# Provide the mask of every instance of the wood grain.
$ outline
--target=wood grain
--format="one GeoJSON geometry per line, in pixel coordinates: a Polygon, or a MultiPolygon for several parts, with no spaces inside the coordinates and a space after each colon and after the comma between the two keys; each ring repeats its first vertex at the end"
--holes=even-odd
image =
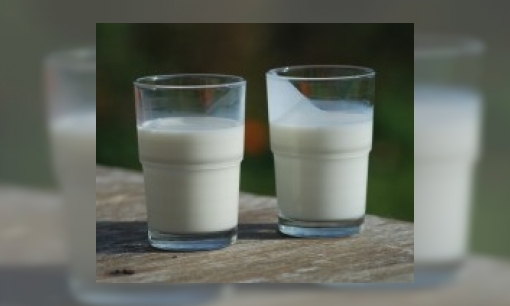
{"type": "Polygon", "coordinates": [[[276,198],[242,193],[240,200],[239,233],[237,243],[222,250],[189,253],[163,252],[150,248],[146,236],[146,215],[142,173],[99,167],[96,173],[96,259],[97,263],[96,276],[98,282],[115,283],[150,283],[154,282],[177,283],[258,283],[262,282],[281,283],[347,282],[382,282],[390,280],[401,282],[412,282],[414,273],[414,240],[412,223],[371,216],[367,216],[365,231],[357,237],[338,239],[300,239],[283,236],[276,231],[276,198]]]}
{"type": "MultiPolygon", "coordinates": [[[[14,301],[14,305],[27,303],[27,296],[32,297],[44,305],[51,305],[63,300],[62,305],[82,305],[73,303],[66,282],[66,272],[63,266],[57,269],[45,265],[53,264],[65,255],[63,249],[57,246],[63,243],[60,233],[64,231],[61,221],[61,207],[57,195],[52,192],[8,186],[0,186],[0,266],[2,270],[0,274],[1,291],[0,300],[14,301]],[[10,253],[16,257],[15,262],[3,262],[10,257],[3,256],[10,253]],[[30,241],[29,245],[12,244],[16,241],[22,242],[30,241]],[[35,220],[32,216],[42,217],[47,221],[35,220]]],[[[486,256],[470,256],[465,262],[460,274],[456,280],[445,285],[408,290],[413,284],[401,284],[406,290],[399,288],[384,290],[344,290],[336,288],[321,289],[313,285],[279,286],[275,284],[249,285],[243,284],[232,288],[231,284],[224,297],[213,298],[204,305],[230,306],[239,305],[279,305],[283,306],[320,305],[336,305],[340,303],[345,306],[385,305],[410,305],[423,306],[430,305],[475,306],[480,305],[503,306],[510,305],[510,264],[506,261],[486,256]]],[[[141,182],[139,175],[131,176],[128,172],[126,179],[131,179],[131,183],[141,182]]],[[[164,287],[171,297],[173,287],[164,287]]],[[[137,214],[132,208],[123,207],[127,211],[137,214]]],[[[118,175],[124,176],[124,171],[113,171],[118,175]]],[[[143,288],[129,285],[130,290],[134,288],[143,288]]],[[[99,182],[106,177],[98,176],[99,182]]],[[[111,210],[106,216],[115,212],[111,210]]],[[[389,277],[384,280],[393,279],[389,277]]]]}
{"type": "Polygon", "coordinates": [[[38,265],[59,264],[65,261],[66,257],[65,251],[64,216],[60,199],[55,192],[50,190],[30,189],[20,187],[0,185],[0,267],[7,265],[38,265]]]}
{"type": "Polygon", "coordinates": [[[359,287],[357,290],[316,286],[287,287],[285,288],[272,284],[264,290],[254,287],[237,286],[232,290],[236,293],[223,299],[212,300],[209,306],[235,306],[239,305],[248,306],[271,305],[290,306],[327,305],[358,306],[401,306],[405,305],[420,306],[477,306],[481,305],[494,306],[505,306],[510,305],[510,263],[485,256],[471,256],[466,260],[466,264],[462,267],[458,276],[454,281],[437,286],[420,287],[413,284],[404,284],[387,287],[383,290],[359,287]]]}

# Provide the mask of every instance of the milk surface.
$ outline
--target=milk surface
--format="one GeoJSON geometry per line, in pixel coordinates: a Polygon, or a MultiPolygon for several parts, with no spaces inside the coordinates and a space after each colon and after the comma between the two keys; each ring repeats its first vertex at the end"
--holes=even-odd
{"type": "Polygon", "coordinates": [[[243,155],[244,126],[233,120],[207,117],[190,117],[186,118],[166,118],[147,121],[138,127],[139,155],[143,167],[147,202],[149,230],[177,234],[199,233],[229,230],[237,225],[238,212],[240,163],[243,155]]]}
{"type": "Polygon", "coordinates": [[[365,215],[368,158],[372,143],[372,107],[349,101],[340,102],[326,101],[301,101],[294,108],[270,123],[271,146],[275,159],[278,204],[280,217],[306,221],[334,221],[359,218],[365,215]]]}
{"type": "Polygon", "coordinates": [[[415,260],[417,264],[433,264],[458,261],[467,253],[472,183],[474,170],[479,151],[480,136],[481,98],[476,92],[442,87],[415,85],[414,138],[415,159],[414,167],[415,237],[415,260]]]}

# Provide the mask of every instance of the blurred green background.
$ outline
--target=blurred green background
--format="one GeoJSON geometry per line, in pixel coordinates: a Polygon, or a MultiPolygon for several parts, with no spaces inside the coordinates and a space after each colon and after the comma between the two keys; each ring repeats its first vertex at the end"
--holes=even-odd
{"type": "Polygon", "coordinates": [[[97,46],[97,164],[141,170],[137,153],[134,103],[132,81],[138,77],[159,74],[190,73],[218,73],[240,75],[248,81],[247,98],[245,157],[242,164],[241,191],[275,196],[275,185],[273,161],[269,146],[265,81],[265,72],[271,68],[292,65],[315,64],[341,64],[367,66],[376,70],[376,91],[373,148],[370,159],[367,207],[368,213],[410,221],[414,220],[413,146],[413,114],[414,24],[98,24],[96,36],[97,46]]]}

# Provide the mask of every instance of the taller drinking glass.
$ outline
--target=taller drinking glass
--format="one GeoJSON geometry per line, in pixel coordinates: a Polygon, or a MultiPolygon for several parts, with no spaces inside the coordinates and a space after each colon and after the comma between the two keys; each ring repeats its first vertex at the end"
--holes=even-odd
{"type": "Polygon", "coordinates": [[[341,237],[360,233],[364,221],[369,153],[372,145],[373,106],[375,73],[372,69],[352,66],[297,66],[270,70],[266,75],[267,79],[271,146],[274,155],[276,174],[279,222],[279,230],[284,234],[300,237],[341,237]]]}
{"type": "Polygon", "coordinates": [[[227,246],[235,241],[237,233],[240,163],[243,157],[244,129],[245,82],[242,78],[234,76],[203,74],[188,74],[145,77],[135,80],[135,89],[138,129],[139,154],[144,174],[148,216],[149,240],[153,247],[168,250],[198,250],[215,249],[227,246]]]}

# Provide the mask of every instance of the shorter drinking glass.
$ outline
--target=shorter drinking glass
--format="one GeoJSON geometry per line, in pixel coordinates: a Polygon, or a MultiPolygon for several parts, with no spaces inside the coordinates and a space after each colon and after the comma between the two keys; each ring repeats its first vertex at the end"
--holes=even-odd
{"type": "Polygon", "coordinates": [[[349,66],[298,66],[274,69],[267,72],[268,97],[271,145],[275,163],[279,221],[279,231],[285,234],[298,237],[341,237],[361,233],[365,213],[368,164],[369,153],[372,145],[372,130],[374,87],[375,72],[368,68],[349,66]]]}
{"type": "Polygon", "coordinates": [[[158,249],[181,251],[208,250],[225,247],[235,242],[237,234],[240,164],[243,156],[244,134],[245,80],[236,76],[209,74],[184,74],[174,75],[149,76],[137,79],[134,83],[135,89],[139,154],[144,174],[148,221],[148,237],[151,245],[158,249]]]}

